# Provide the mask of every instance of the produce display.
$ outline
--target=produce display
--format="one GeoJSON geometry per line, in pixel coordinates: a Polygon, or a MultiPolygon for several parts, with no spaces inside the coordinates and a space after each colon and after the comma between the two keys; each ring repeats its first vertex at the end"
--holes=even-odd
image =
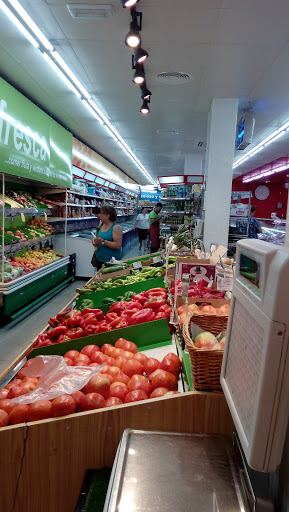
{"type": "MultiPolygon", "coordinates": [[[[206,280],[202,279],[195,283],[190,283],[188,291],[188,297],[197,297],[209,299],[225,299],[225,292],[212,288],[206,280]]],[[[177,295],[181,295],[182,284],[181,280],[177,280],[177,295]]],[[[174,297],[175,291],[175,282],[171,288],[171,292],[174,297]]]]}
{"type": "Polygon", "coordinates": [[[23,253],[21,256],[16,256],[8,260],[4,257],[4,271],[2,276],[2,265],[0,265],[0,282],[9,282],[26,273],[37,269],[41,267],[59,259],[63,257],[63,255],[51,249],[41,249],[23,253]]]}
{"type": "Polygon", "coordinates": [[[194,338],[194,346],[200,349],[213,350],[224,350],[225,346],[226,337],[224,335],[219,341],[212,333],[208,332],[203,332],[199,334],[194,338]]]}
{"type": "MultiPolygon", "coordinates": [[[[45,383],[41,382],[40,395],[37,391],[41,377],[37,371],[29,370],[29,366],[37,360],[30,359],[18,373],[15,378],[0,391],[0,427],[72,414],[76,412],[80,412],[121,405],[159,397],[168,396],[172,393],[177,393],[179,375],[181,368],[181,360],[173,353],[169,353],[160,361],[155,358],[150,358],[140,351],[134,343],[123,338],[119,338],[114,345],[108,344],[103,345],[101,349],[95,345],[86,345],[79,353],[76,349],[68,351],[64,356],[66,367],[100,367],[100,372],[91,376],[83,386],[83,380],[75,383],[73,392],[69,394],[57,394],[57,381],[54,385],[53,395],[49,394],[50,389],[45,390],[45,383]],[[34,401],[34,395],[38,396],[45,395],[45,391],[50,399],[40,399],[34,401]]],[[[63,378],[60,371],[59,382],[63,378]]]]}
{"type": "MultiPolygon", "coordinates": [[[[43,238],[52,235],[56,232],[54,228],[44,221],[33,219],[27,221],[27,223],[20,226],[11,226],[4,229],[4,245],[11,245],[30,240],[34,240],[43,238]]],[[[0,227],[1,236],[4,228],[0,227]]],[[[2,243],[2,235],[0,240],[2,243]]]]}
{"type": "Polygon", "coordinates": [[[23,191],[9,190],[3,199],[3,194],[0,194],[0,199],[1,203],[0,206],[6,205],[5,208],[23,208],[27,209],[32,208],[47,208],[46,204],[45,204],[39,199],[33,199],[29,192],[23,191]]]}
{"type": "MultiPolygon", "coordinates": [[[[191,304],[189,305],[188,306],[188,313],[192,313],[195,315],[211,315],[228,316],[229,314],[229,306],[228,304],[224,304],[224,305],[218,308],[213,306],[209,304],[204,304],[203,306],[199,306],[195,304],[191,304]]],[[[180,324],[183,325],[183,324],[187,317],[186,312],[186,306],[184,305],[180,306],[177,310],[179,317],[180,324]]]]}
{"type": "MultiPolygon", "coordinates": [[[[110,279],[103,281],[95,281],[85,285],[81,288],[77,288],[76,292],[82,295],[88,294],[92,292],[107,290],[144,281],[147,279],[150,279],[163,276],[165,273],[165,266],[160,267],[145,267],[139,271],[135,270],[131,270],[131,275],[114,280],[110,279]]],[[[112,268],[111,266],[106,268],[112,268]]]]}
{"type": "Polygon", "coordinates": [[[142,292],[133,296],[130,301],[121,301],[113,303],[105,316],[102,309],[86,307],[82,309],[82,311],[71,308],[61,312],[55,317],[50,318],[48,323],[52,328],[45,333],[39,335],[35,343],[34,348],[50,345],[84,337],[126,327],[164,318],[169,319],[172,309],[168,302],[167,295],[167,290],[164,288],[155,288],[146,292],[142,292]]]}

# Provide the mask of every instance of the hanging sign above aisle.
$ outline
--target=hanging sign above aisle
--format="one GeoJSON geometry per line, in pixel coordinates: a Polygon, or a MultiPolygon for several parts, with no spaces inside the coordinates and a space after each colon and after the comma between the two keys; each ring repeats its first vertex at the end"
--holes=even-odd
{"type": "Polygon", "coordinates": [[[149,200],[153,202],[161,202],[162,192],[154,192],[142,190],[141,189],[140,200],[149,200]]]}
{"type": "Polygon", "coordinates": [[[70,187],[72,183],[72,134],[65,129],[0,77],[0,172],[65,187],[70,187]]]}

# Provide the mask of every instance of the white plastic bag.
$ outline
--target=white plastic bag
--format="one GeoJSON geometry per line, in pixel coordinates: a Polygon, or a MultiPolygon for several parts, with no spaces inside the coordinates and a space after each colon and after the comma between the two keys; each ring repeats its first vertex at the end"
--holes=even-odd
{"type": "Polygon", "coordinates": [[[71,394],[83,388],[92,376],[100,373],[105,364],[95,367],[71,366],[67,366],[62,356],[37,356],[30,365],[22,370],[23,374],[28,377],[39,377],[39,384],[37,389],[29,393],[12,399],[12,403],[31,404],[38,400],[51,400],[62,394],[71,394]]]}

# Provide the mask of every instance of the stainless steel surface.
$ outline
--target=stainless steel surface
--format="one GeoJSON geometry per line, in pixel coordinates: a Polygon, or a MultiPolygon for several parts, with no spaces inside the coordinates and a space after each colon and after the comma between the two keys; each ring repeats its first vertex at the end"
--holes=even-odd
{"type": "Polygon", "coordinates": [[[200,434],[184,434],[128,430],[124,432],[115,461],[107,496],[104,512],[211,512],[247,512],[242,499],[238,476],[231,455],[230,443],[224,437],[200,434]]]}

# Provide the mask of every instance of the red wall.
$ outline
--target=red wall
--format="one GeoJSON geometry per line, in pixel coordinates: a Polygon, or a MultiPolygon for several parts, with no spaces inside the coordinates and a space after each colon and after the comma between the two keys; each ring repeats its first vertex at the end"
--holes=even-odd
{"type": "Polygon", "coordinates": [[[269,197],[265,200],[258,200],[255,196],[254,192],[257,187],[260,183],[257,184],[251,183],[244,184],[240,182],[234,180],[232,184],[232,191],[252,191],[251,204],[258,207],[257,208],[255,216],[258,218],[271,218],[271,213],[275,212],[279,218],[283,215],[284,218],[286,218],[287,207],[288,193],[288,189],[286,189],[283,183],[266,183],[270,191],[269,197]],[[282,202],[282,208],[277,208],[278,202],[282,202]]]}

